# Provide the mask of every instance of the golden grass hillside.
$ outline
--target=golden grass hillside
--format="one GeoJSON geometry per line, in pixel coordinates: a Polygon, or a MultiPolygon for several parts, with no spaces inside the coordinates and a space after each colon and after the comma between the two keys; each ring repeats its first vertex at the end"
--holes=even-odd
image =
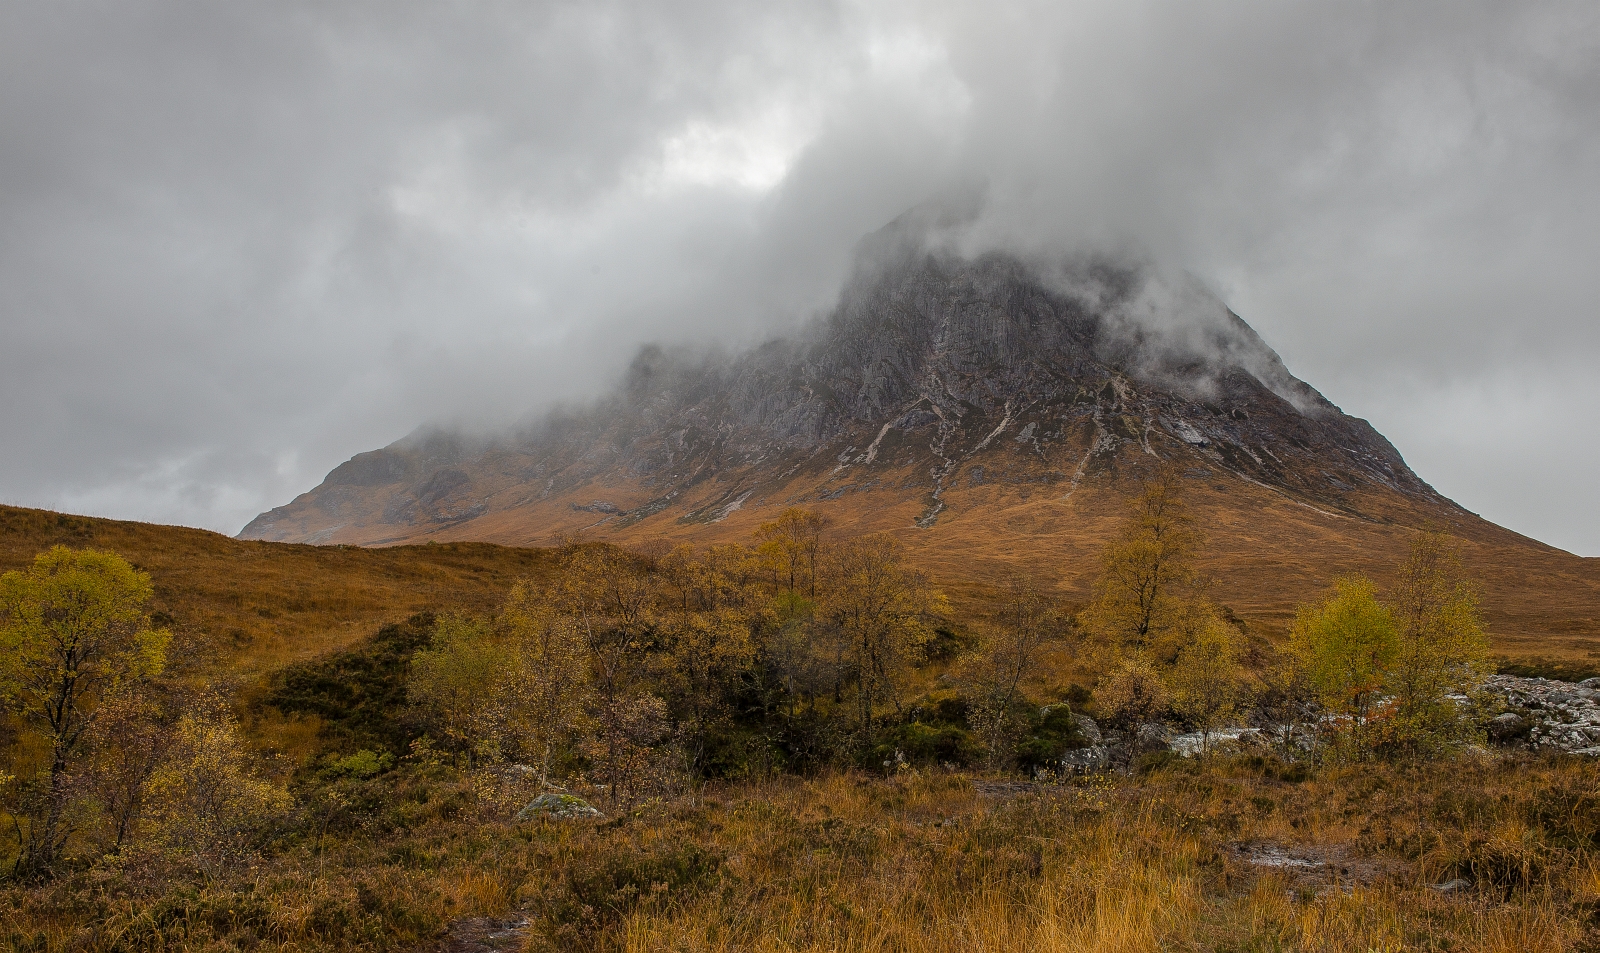
{"type": "Polygon", "coordinates": [[[207,675],[241,682],[287,664],[340,649],[372,634],[378,627],[422,611],[486,613],[498,605],[517,578],[539,574],[551,561],[545,551],[477,543],[444,543],[381,549],[246,542],[202,530],[68,515],[0,505],[0,572],[26,567],[37,554],[55,545],[112,550],[150,574],[155,590],[150,610],[179,640],[172,660],[181,668],[209,658],[207,675]]]}
{"type": "MultiPolygon", "coordinates": [[[[240,540],[201,530],[0,506],[0,572],[21,567],[53,544],[111,549],[151,574],[156,591],[151,610],[185,642],[203,647],[230,679],[248,680],[284,665],[341,649],[419,611],[487,613],[499,605],[515,580],[550,570],[555,529],[582,532],[592,520],[554,519],[551,533],[505,532],[526,545],[475,542],[442,532],[439,540],[394,546],[310,545],[240,540]]],[[[1263,536],[1201,486],[1192,501],[1208,542],[1201,568],[1215,580],[1214,595],[1255,632],[1274,639],[1286,630],[1297,603],[1315,600],[1339,572],[1365,571],[1382,581],[1404,552],[1412,530],[1398,524],[1370,524],[1366,540],[1347,536],[1343,518],[1325,517],[1266,493],[1258,504],[1283,508],[1280,518],[1300,520],[1298,540],[1263,536]]],[[[1600,560],[1575,558],[1472,517],[1451,528],[1461,534],[1468,568],[1484,587],[1483,609],[1496,653],[1514,659],[1551,659],[1575,673],[1600,666],[1600,560]]],[[[1053,504],[1020,499],[986,523],[954,518],[939,533],[906,538],[908,553],[949,596],[957,622],[972,622],[989,615],[997,581],[1016,568],[1057,589],[1070,602],[1087,600],[1100,548],[1113,537],[1123,513],[1122,499],[1108,495],[1044,526],[1025,521],[1023,511],[1053,504]]],[[[748,542],[759,521],[775,515],[772,507],[750,507],[717,524],[677,527],[673,540],[701,543],[748,542]]],[[[890,510],[823,508],[847,534],[881,530],[890,510]]],[[[587,529],[587,538],[630,546],[660,538],[640,531],[610,535],[601,527],[587,529]]]]}
{"type": "MultiPolygon", "coordinates": [[[[470,540],[517,546],[549,546],[568,533],[631,547],[657,537],[700,545],[747,541],[758,525],[797,505],[824,515],[844,534],[889,533],[968,611],[981,612],[985,588],[1014,570],[1028,573],[1069,601],[1086,602],[1099,571],[1098,554],[1117,533],[1147,454],[1128,450],[1112,464],[1084,467],[1063,449],[1046,458],[1009,438],[953,459],[931,521],[926,459],[896,464],[888,453],[872,462],[837,463],[839,445],[806,458],[718,468],[710,463],[680,484],[620,463],[589,476],[530,487],[525,478],[542,459],[496,452],[458,470],[471,475],[472,515],[395,522],[387,515],[402,510],[408,485],[320,488],[273,512],[271,539],[380,546],[470,540]]],[[[1483,590],[1483,610],[1498,652],[1515,656],[1545,656],[1588,665],[1600,664],[1600,560],[1578,557],[1491,523],[1432,493],[1409,495],[1377,484],[1330,497],[1291,492],[1247,478],[1185,451],[1175,451],[1184,471],[1185,497],[1208,541],[1199,563],[1213,582],[1213,596],[1266,636],[1285,634],[1299,604],[1315,598],[1340,576],[1359,572],[1384,583],[1418,531],[1434,527],[1462,540],[1465,563],[1483,590]]]]}

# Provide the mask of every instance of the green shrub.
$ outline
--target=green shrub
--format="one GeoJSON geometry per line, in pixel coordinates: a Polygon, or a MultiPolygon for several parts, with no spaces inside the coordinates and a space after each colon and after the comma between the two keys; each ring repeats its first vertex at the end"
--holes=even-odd
{"type": "Polygon", "coordinates": [[[325,750],[388,752],[391,756],[405,753],[420,731],[405,717],[407,667],[412,656],[431,641],[436,618],[430,613],[419,613],[404,622],[383,626],[372,638],[347,651],[287,667],[274,676],[259,703],[286,715],[316,716],[322,720],[321,737],[325,750]]]}
{"type": "Polygon", "coordinates": [[[929,725],[916,720],[880,731],[874,744],[867,753],[867,766],[876,767],[895,762],[897,751],[904,761],[913,764],[941,764],[970,765],[982,756],[982,746],[969,731],[951,724],[929,725]]]}
{"type": "Polygon", "coordinates": [[[1030,770],[1055,766],[1066,752],[1084,745],[1085,740],[1072,720],[1072,709],[1066,705],[1055,705],[1042,709],[1029,709],[1027,735],[1016,746],[1016,758],[1019,766],[1025,770],[1030,770]]]}
{"type": "Polygon", "coordinates": [[[363,780],[373,777],[390,769],[394,763],[394,757],[389,751],[377,752],[368,749],[363,749],[342,757],[332,754],[325,756],[319,764],[318,777],[329,781],[347,778],[363,780]]]}
{"type": "Polygon", "coordinates": [[[976,637],[969,632],[958,631],[948,626],[941,626],[934,629],[933,638],[924,645],[924,658],[929,663],[947,663],[972,648],[977,642],[976,637]]]}

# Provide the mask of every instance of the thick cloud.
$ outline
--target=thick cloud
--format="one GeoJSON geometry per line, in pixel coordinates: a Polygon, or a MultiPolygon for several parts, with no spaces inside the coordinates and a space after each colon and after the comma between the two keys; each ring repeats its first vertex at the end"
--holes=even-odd
{"type": "Polygon", "coordinates": [[[1600,12],[1591,4],[1259,4],[426,2],[222,4],[147,0],[0,3],[0,467],[0,500],[235,530],[256,512],[286,500],[353,453],[387,443],[427,420],[493,426],[605,388],[645,340],[747,343],[828,306],[858,238],[927,196],[980,185],[987,202],[962,242],[1044,252],[1131,245],[1212,285],[1280,351],[1291,369],[1390,436],[1425,480],[1490,518],[1570,550],[1600,555],[1600,512],[1592,493],[1600,446],[1587,436],[1600,414],[1600,206],[1600,12]]]}

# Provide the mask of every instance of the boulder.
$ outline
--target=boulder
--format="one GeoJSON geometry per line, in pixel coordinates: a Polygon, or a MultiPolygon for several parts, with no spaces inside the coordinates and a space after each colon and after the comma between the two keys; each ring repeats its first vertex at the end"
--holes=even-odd
{"type": "Polygon", "coordinates": [[[1174,730],[1164,725],[1152,723],[1140,724],[1133,732],[1130,744],[1131,753],[1135,756],[1151,752],[1171,750],[1173,740],[1178,736],[1174,730]]]}
{"type": "Polygon", "coordinates": [[[600,817],[601,813],[581,798],[571,794],[546,792],[536,796],[516,814],[516,821],[526,821],[540,818],[571,819],[585,817],[600,817]]]}
{"type": "Polygon", "coordinates": [[[1091,747],[1101,745],[1104,739],[1096,722],[1087,716],[1080,713],[1074,713],[1071,717],[1072,723],[1077,731],[1091,747]]]}
{"type": "Polygon", "coordinates": [[[1084,774],[1104,770],[1110,767],[1111,763],[1110,751],[1106,746],[1096,745],[1066,752],[1061,759],[1061,767],[1068,774],[1084,774]]]}
{"type": "Polygon", "coordinates": [[[1491,719],[1487,727],[1488,735],[1492,741],[1504,744],[1526,735],[1530,726],[1522,716],[1515,712],[1505,712],[1491,719]]]}

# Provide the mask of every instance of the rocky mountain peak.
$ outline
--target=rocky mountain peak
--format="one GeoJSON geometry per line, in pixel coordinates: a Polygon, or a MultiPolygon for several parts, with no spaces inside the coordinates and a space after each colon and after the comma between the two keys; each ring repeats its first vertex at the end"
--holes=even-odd
{"type": "Polygon", "coordinates": [[[533,521],[546,507],[607,505],[617,527],[722,521],[752,498],[826,504],[844,484],[914,496],[921,501],[907,525],[932,527],[952,504],[952,487],[997,478],[1074,492],[1079,485],[1150,458],[1182,459],[1326,508],[1357,513],[1361,494],[1374,489],[1442,503],[1409,469],[1392,446],[1363,421],[1348,417],[1290,371],[1251,327],[1193,278],[1164,273],[1152,264],[1091,257],[1034,261],[996,252],[970,258],[930,242],[925,226],[899,221],[864,242],[857,269],[834,310],[793,340],[776,340],[734,357],[713,357],[651,346],[639,351],[614,395],[584,410],[551,416],[520,433],[478,443],[450,433],[426,432],[344,463],[316,490],[251,522],[242,535],[271,539],[389,541],[439,529],[533,521]]]}

